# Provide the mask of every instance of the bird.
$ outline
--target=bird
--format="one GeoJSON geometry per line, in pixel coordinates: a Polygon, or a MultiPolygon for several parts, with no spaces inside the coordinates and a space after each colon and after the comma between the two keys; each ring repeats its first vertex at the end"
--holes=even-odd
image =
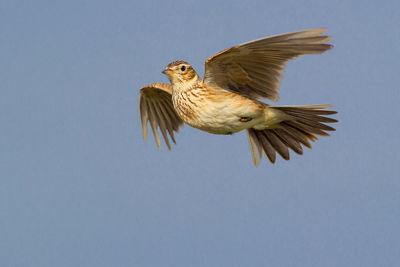
{"type": "Polygon", "coordinates": [[[274,164],[276,160],[276,152],[285,160],[290,160],[289,149],[298,154],[303,154],[303,147],[312,148],[310,141],[315,142],[321,136],[329,136],[328,131],[336,131],[326,123],[335,123],[339,121],[327,115],[337,114],[337,111],[326,109],[332,105],[270,105],[260,100],[265,99],[275,102],[279,100],[279,87],[286,62],[297,57],[308,54],[320,54],[334,47],[328,43],[332,37],[324,35],[326,28],[299,31],[267,37],[237,45],[213,55],[205,61],[205,73],[202,79],[188,62],[180,60],[168,64],[162,73],[168,76],[170,83],[153,83],[140,88],[139,108],[144,140],[147,140],[149,122],[157,145],[161,147],[159,129],[169,150],[172,150],[169,138],[176,144],[174,134],[185,124],[209,133],[223,135],[231,135],[246,129],[254,165],[258,166],[262,159],[263,151],[268,160],[274,164]]]}

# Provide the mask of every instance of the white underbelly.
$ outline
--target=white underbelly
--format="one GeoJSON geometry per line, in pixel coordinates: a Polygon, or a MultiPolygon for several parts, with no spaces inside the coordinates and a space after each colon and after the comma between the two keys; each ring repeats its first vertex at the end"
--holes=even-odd
{"type": "Polygon", "coordinates": [[[209,105],[205,105],[200,109],[195,109],[197,119],[193,121],[188,121],[187,124],[204,131],[216,134],[232,134],[254,126],[262,121],[262,117],[260,114],[254,113],[254,109],[245,105],[231,104],[229,100],[224,102],[210,103],[209,105]]]}

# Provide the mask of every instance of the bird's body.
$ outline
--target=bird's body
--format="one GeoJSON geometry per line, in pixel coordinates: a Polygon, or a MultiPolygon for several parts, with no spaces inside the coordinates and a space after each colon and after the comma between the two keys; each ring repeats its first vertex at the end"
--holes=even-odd
{"type": "Polygon", "coordinates": [[[143,131],[145,139],[147,135],[147,122],[150,122],[157,143],[160,147],[160,141],[157,128],[160,129],[165,141],[170,149],[167,131],[175,143],[173,132],[185,123],[193,127],[210,133],[227,135],[246,130],[249,138],[254,164],[258,165],[263,151],[269,160],[274,164],[277,151],[284,159],[289,160],[289,148],[299,154],[303,154],[302,145],[311,148],[309,141],[317,140],[316,135],[329,136],[325,131],[333,131],[333,128],[324,124],[338,121],[321,115],[335,115],[336,111],[324,110],[330,105],[287,106],[271,106],[258,100],[263,97],[274,101],[278,100],[279,83],[285,62],[293,58],[306,54],[318,54],[330,49],[331,45],[325,43],[331,37],[319,35],[326,29],[315,29],[274,36],[257,40],[233,47],[216,54],[206,61],[206,70],[204,78],[200,78],[189,63],[182,61],[176,61],[169,64],[163,72],[169,79],[172,85],[157,83],[146,86],[141,89],[140,108],[143,131]]]}
{"type": "Polygon", "coordinates": [[[245,129],[250,128],[255,126],[263,121],[264,107],[266,105],[256,100],[250,99],[235,93],[230,92],[222,89],[216,89],[211,87],[205,86],[200,79],[199,83],[194,86],[183,89],[178,91],[173,89],[172,100],[175,110],[184,122],[191,126],[210,133],[217,134],[233,134],[245,129]]]}

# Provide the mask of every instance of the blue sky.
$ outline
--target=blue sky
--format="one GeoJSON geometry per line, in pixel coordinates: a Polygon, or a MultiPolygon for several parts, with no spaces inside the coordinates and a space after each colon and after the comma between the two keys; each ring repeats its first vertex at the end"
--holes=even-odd
{"type": "Polygon", "coordinates": [[[3,1],[0,6],[0,126],[0,266],[400,266],[400,248],[399,112],[400,56],[399,1],[291,1],[3,1]],[[329,138],[322,138],[301,156],[291,153],[291,160],[287,162],[279,158],[274,166],[264,158],[259,167],[254,168],[245,132],[230,136],[213,135],[185,126],[176,137],[177,144],[170,153],[164,145],[159,152],[151,135],[147,142],[143,142],[138,109],[139,89],[145,84],[168,81],[161,72],[168,63],[175,60],[187,60],[203,76],[204,61],[210,56],[233,45],[270,35],[326,26],[335,48],[322,55],[302,57],[288,64],[281,86],[281,104],[331,104],[339,111],[337,129],[329,138]]]}

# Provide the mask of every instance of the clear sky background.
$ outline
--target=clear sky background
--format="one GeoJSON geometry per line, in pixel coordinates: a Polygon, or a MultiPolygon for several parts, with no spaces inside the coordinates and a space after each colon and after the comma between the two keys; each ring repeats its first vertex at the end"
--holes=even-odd
{"type": "Polygon", "coordinates": [[[306,1],[302,0],[280,1],[15,1],[5,0],[0,6],[0,266],[400,266],[400,114],[399,110],[400,58],[400,1],[306,1]],[[192,64],[201,76],[204,72],[204,62],[209,56],[234,45],[270,35],[326,26],[335,48],[322,55],[302,57],[288,64],[281,86],[281,104],[331,104],[339,111],[337,129],[329,138],[321,138],[301,156],[292,153],[290,162],[279,158],[274,166],[264,158],[258,169],[253,166],[246,132],[230,136],[213,135],[185,126],[176,137],[177,144],[170,153],[164,144],[159,152],[152,137],[143,142],[138,110],[139,88],[149,83],[169,81],[161,72],[168,63],[175,60],[185,60],[192,64]]]}

